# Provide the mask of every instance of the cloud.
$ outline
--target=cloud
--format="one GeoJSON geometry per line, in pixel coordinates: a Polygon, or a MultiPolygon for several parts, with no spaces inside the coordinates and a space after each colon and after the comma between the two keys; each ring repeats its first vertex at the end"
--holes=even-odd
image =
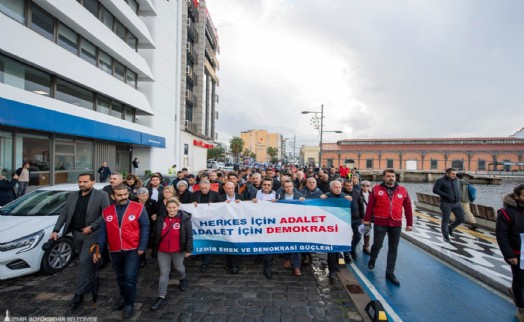
{"type": "Polygon", "coordinates": [[[325,143],[348,138],[491,136],[509,136],[524,125],[521,113],[524,96],[521,86],[524,80],[524,39],[520,36],[524,26],[524,3],[517,2],[465,1],[410,1],[380,2],[334,0],[330,1],[309,0],[293,1],[255,0],[248,1],[213,0],[207,4],[220,38],[221,54],[219,119],[217,126],[220,138],[226,141],[244,130],[261,128],[288,136],[297,134],[297,146],[318,144],[318,133],[309,123],[310,116],[299,114],[304,110],[319,111],[322,103],[325,111],[325,130],[344,130],[344,135],[329,133],[324,134],[325,143]]]}

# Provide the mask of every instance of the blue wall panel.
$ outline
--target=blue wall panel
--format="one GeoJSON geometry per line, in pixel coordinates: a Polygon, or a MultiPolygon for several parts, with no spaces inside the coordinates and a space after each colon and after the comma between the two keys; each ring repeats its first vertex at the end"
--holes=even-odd
{"type": "Polygon", "coordinates": [[[4,98],[0,98],[0,123],[1,125],[65,134],[112,141],[156,147],[165,148],[165,138],[100,122],[91,120],[76,116],[50,110],[39,107],[10,100],[4,98]]]}

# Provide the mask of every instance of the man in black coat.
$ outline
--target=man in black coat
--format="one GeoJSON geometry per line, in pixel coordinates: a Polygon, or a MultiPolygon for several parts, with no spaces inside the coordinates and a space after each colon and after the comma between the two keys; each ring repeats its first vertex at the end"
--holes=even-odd
{"type": "Polygon", "coordinates": [[[70,308],[74,309],[80,306],[83,300],[83,295],[89,292],[91,289],[93,278],[94,268],[89,251],[90,247],[95,241],[95,232],[99,227],[99,220],[103,209],[110,205],[106,192],[94,189],[95,179],[94,175],[89,173],[85,173],[78,176],[78,181],[79,191],[70,193],[53,229],[50,239],[57,240],[59,237],[59,233],[63,227],[62,237],[71,231],[76,250],[79,252],[79,270],[77,278],[75,294],[70,308]]]}
{"type": "MultiPolygon", "coordinates": [[[[210,189],[210,183],[208,179],[202,179],[199,184],[200,190],[193,192],[191,199],[191,201],[194,205],[196,207],[200,204],[214,203],[219,202],[219,193],[210,189]]],[[[202,262],[200,268],[200,272],[205,272],[208,270],[209,260],[209,255],[203,253],[202,258],[202,262]]]]}
{"type": "MultiPolygon", "coordinates": [[[[234,203],[238,203],[243,200],[244,200],[243,195],[239,194],[240,193],[235,193],[235,184],[231,182],[226,182],[223,186],[224,194],[219,196],[219,202],[234,203]]],[[[227,268],[231,274],[238,274],[239,268],[240,257],[235,255],[226,255],[226,264],[227,268]]]]}
{"type": "MultiPolygon", "coordinates": [[[[362,237],[360,233],[358,227],[362,224],[365,215],[364,204],[362,199],[358,190],[354,189],[354,182],[350,179],[346,179],[344,182],[342,191],[350,196],[351,196],[351,224],[353,233],[352,242],[352,246],[351,257],[356,260],[357,256],[356,249],[362,237]]],[[[351,261],[347,253],[344,253],[344,256],[346,263],[352,262],[351,261]]]]}
{"type": "Polygon", "coordinates": [[[8,181],[5,176],[0,176],[0,206],[3,206],[17,198],[16,195],[14,191],[14,187],[15,187],[18,181],[18,175],[14,174],[11,181],[8,181]]]}
{"type": "Polygon", "coordinates": [[[445,175],[436,181],[433,188],[433,193],[434,193],[440,196],[440,207],[442,215],[441,229],[444,241],[450,242],[449,236],[454,237],[453,230],[458,226],[465,221],[465,216],[460,202],[462,197],[462,192],[460,188],[460,181],[456,177],[457,171],[452,168],[447,168],[445,174],[445,175]],[[451,212],[455,214],[455,220],[450,224],[449,224],[451,212]]]}

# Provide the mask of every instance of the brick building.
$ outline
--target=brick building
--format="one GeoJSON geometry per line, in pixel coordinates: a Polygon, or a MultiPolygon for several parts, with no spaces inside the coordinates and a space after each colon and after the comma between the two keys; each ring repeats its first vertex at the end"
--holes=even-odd
{"type": "Polygon", "coordinates": [[[524,171],[524,138],[510,137],[487,137],[485,138],[443,138],[421,139],[352,139],[337,141],[337,143],[323,143],[322,165],[327,166],[335,166],[344,165],[365,170],[376,170],[390,168],[405,170],[442,170],[451,167],[464,171],[474,172],[481,171],[524,171]]]}

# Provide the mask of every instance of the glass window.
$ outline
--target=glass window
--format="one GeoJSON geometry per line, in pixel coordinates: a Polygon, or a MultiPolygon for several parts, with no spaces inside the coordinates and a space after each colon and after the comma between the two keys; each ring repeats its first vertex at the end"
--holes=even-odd
{"type": "Polygon", "coordinates": [[[76,170],[83,170],[87,171],[89,170],[93,170],[93,143],[89,142],[76,142],[76,151],[75,166],[76,170]]]}
{"type": "Polygon", "coordinates": [[[22,135],[18,135],[15,140],[16,147],[15,164],[20,165],[26,162],[30,162],[30,169],[31,173],[30,178],[30,185],[48,185],[49,183],[50,157],[49,138],[44,136],[40,136],[24,134],[22,135]]]}
{"type": "Polygon", "coordinates": [[[94,94],[92,92],[73,84],[72,84],[58,78],[57,82],[55,98],[71,104],[83,107],[89,109],[93,109],[94,94]]]}
{"type": "Polygon", "coordinates": [[[12,18],[21,23],[25,23],[25,0],[0,0],[0,11],[12,18]]]}
{"type": "Polygon", "coordinates": [[[461,160],[453,160],[451,164],[451,167],[457,170],[463,170],[463,161],[461,160]]]}
{"type": "Polygon", "coordinates": [[[127,2],[129,6],[132,10],[132,11],[138,15],[139,10],[139,6],[137,1],[135,0],[127,0],[127,2]]]}
{"type": "Polygon", "coordinates": [[[115,29],[114,31],[116,35],[124,41],[126,41],[126,28],[117,20],[115,20],[115,29]]]}
{"type": "Polygon", "coordinates": [[[394,168],[393,164],[393,160],[391,159],[387,159],[386,164],[386,168],[394,168]]]}
{"type": "Polygon", "coordinates": [[[114,18],[112,14],[104,7],[103,6],[101,7],[100,20],[111,30],[113,30],[113,22],[114,18]]]}
{"type": "Polygon", "coordinates": [[[137,50],[137,45],[138,41],[136,37],[132,34],[129,32],[128,31],[127,38],[127,43],[132,49],[137,50]]]}
{"type": "Polygon", "coordinates": [[[62,47],[68,50],[76,55],[78,55],[78,35],[72,30],[64,25],[60,23],[59,25],[58,32],[58,44],[62,47]]]}
{"type": "Polygon", "coordinates": [[[98,63],[99,68],[108,73],[108,74],[112,74],[112,57],[100,50],[99,52],[98,63]]]}
{"type": "Polygon", "coordinates": [[[31,28],[38,33],[47,38],[54,41],[54,19],[49,15],[42,10],[36,5],[32,4],[31,13],[32,11],[31,22],[31,28]]]}
{"type": "Polygon", "coordinates": [[[188,155],[189,153],[189,144],[185,143],[187,144],[184,144],[184,155],[188,155]]]}
{"type": "Polygon", "coordinates": [[[437,170],[438,168],[438,164],[437,160],[432,159],[430,162],[430,169],[433,170],[437,170]]]}
{"type": "Polygon", "coordinates": [[[371,169],[373,168],[373,159],[366,159],[366,168],[371,169]]]}
{"type": "Polygon", "coordinates": [[[98,0],[83,0],[82,2],[84,7],[96,17],[98,18],[98,0]]]}
{"type": "Polygon", "coordinates": [[[192,116],[193,110],[193,106],[187,103],[186,102],[185,115],[185,120],[191,122],[192,122],[193,117],[192,116]]]}
{"type": "Polygon", "coordinates": [[[81,40],[80,49],[80,57],[90,63],[96,66],[97,56],[96,58],[96,53],[97,49],[93,44],[86,40],[86,39],[82,38],[81,40]]]}
{"type": "Polygon", "coordinates": [[[52,80],[50,75],[46,73],[37,70],[30,67],[26,67],[25,72],[25,84],[24,89],[44,96],[50,96],[51,92],[51,84],[52,80]]]}
{"type": "Polygon", "coordinates": [[[111,115],[118,118],[122,119],[123,115],[123,109],[122,104],[119,103],[115,101],[112,101],[111,106],[111,115]]]}
{"type": "MultiPolygon", "coordinates": [[[[61,141],[63,140],[56,140],[55,145],[55,170],[57,171],[74,170],[75,162],[74,164],[75,154],[75,146],[73,140],[61,141]]],[[[65,182],[59,179],[60,183],[65,182]]]]}
{"type": "Polygon", "coordinates": [[[126,83],[135,88],[137,87],[137,74],[132,71],[128,69],[127,68],[126,77],[126,83]]]}
{"type": "Polygon", "coordinates": [[[129,121],[130,122],[134,122],[135,118],[135,116],[134,109],[129,107],[128,106],[125,110],[125,120],[129,121]]]}
{"type": "Polygon", "coordinates": [[[97,111],[104,114],[109,115],[110,113],[110,101],[109,99],[99,95],[97,99],[97,111]]]}
{"type": "Polygon", "coordinates": [[[478,170],[486,170],[486,161],[484,160],[478,160],[478,170]]]}
{"type": "Polygon", "coordinates": [[[29,194],[25,195],[14,202],[10,203],[7,207],[3,207],[0,211],[0,215],[15,216],[58,216],[62,208],[64,207],[67,200],[67,196],[72,192],[68,191],[48,191],[42,190],[29,194]]]}
{"type": "Polygon", "coordinates": [[[124,82],[126,81],[126,72],[125,74],[126,69],[124,65],[119,62],[115,60],[114,63],[114,73],[113,75],[120,80],[124,82]]]}
{"type": "Polygon", "coordinates": [[[12,161],[13,159],[13,136],[11,132],[0,131],[0,175],[6,176],[10,181],[11,175],[14,169],[12,161]]]}

